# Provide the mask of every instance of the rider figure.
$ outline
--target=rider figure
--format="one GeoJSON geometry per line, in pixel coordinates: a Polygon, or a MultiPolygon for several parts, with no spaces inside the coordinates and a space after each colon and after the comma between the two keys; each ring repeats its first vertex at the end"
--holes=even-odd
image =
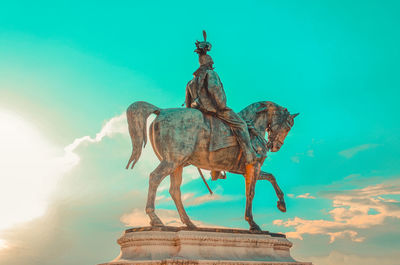
{"type": "MultiPolygon", "coordinates": [[[[195,108],[205,113],[213,115],[225,122],[229,126],[236,137],[239,144],[243,152],[246,163],[246,165],[250,165],[254,164],[257,157],[256,154],[251,145],[249,133],[246,122],[242,118],[226,105],[226,96],[222,84],[218,75],[213,69],[213,60],[207,53],[211,48],[211,44],[206,41],[206,34],[203,30],[204,41],[201,42],[197,41],[196,44],[197,49],[195,51],[199,56],[200,67],[193,73],[194,77],[187,85],[186,90],[186,107],[191,108],[195,108]]],[[[213,180],[220,178],[222,178],[220,172],[212,171],[212,176],[213,180]]]]}

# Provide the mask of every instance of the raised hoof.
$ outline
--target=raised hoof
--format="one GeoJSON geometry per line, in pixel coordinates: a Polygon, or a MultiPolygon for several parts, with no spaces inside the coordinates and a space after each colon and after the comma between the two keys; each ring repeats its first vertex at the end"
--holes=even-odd
{"type": "Polygon", "coordinates": [[[254,225],[251,225],[250,230],[251,231],[262,231],[260,227],[256,224],[252,224],[254,225]]]}
{"type": "Polygon", "coordinates": [[[286,206],[284,201],[278,201],[277,204],[277,208],[282,212],[286,212],[286,206]]]}

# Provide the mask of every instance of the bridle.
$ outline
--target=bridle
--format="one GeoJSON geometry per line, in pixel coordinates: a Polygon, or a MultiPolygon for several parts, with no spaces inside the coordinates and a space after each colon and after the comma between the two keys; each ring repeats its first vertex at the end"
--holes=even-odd
{"type": "Polygon", "coordinates": [[[266,130],[268,134],[267,150],[268,149],[269,150],[273,147],[275,142],[277,142],[281,145],[283,145],[283,142],[278,138],[279,134],[278,132],[280,131],[279,128],[283,126],[283,123],[287,123],[288,127],[290,125],[288,121],[289,113],[285,108],[285,112],[283,117],[278,122],[276,118],[280,112],[274,111],[268,118],[268,122],[266,130]],[[277,127],[276,129],[273,127],[277,127]]]}
{"type": "MultiPolygon", "coordinates": [[[[282,126],[286,126],[289,131],[293,125],[293,120],[288,118],[292,116],[291,115],[286,108],[284,108],[272,102],[263,102],[258,106],[256,110],[256,114],[264,113],[266,115],[267,123],[265,130],[268,134],[268,142],[264,137],[264,133],[263,136],[258,138],[262,138],[262,143],[265,144],[266,152],[272,149],[272,148],[277,141],[282,147],[283,143],[279,136],[282,129],[282,126]]],[[[294,117],[298,115],[296,113],[294,117]]]]}

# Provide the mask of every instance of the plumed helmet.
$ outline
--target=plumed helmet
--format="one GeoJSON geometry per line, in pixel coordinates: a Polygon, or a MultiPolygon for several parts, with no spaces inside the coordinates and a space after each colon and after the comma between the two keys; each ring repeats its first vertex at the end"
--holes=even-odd
{"type": "Polygon", "coordinates": [[[206,41],[207,37],[206,33],[203,29],[203,35],[204,41],[196,41],[195,46],[196,44],[196,50],[194,51],[200,55],[204,55],[209,51],[211,50],[212,45],[208,42],[206,41]]]}

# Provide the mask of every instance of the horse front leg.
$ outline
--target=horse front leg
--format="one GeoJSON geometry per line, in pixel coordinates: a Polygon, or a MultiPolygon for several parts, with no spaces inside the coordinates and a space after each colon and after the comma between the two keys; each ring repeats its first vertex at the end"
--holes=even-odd
{"type": "Polygon", "coordinates": [[[283,212],[286,212],[286,206],[284,198],[284,194],[281,190],[276,181],[275,177],[270,173],[260,171],[260,173],[258,177],[258,180],[268,180],[272,185],[274,189],[279,200],[278,199],[277,205],[278,209],[283,212]]]}
{"type": "Polygon", "coordinates": [[[255,186],[259,173],[260,169],[260,165],[246,165],[245,181],[246,193],[246,205],[245,216],[245,220],[249,223],[251,232],[252,231],[261,231],[260,227],[254,222],[252,214],[252,204],[255,193],[255,186]]]}

